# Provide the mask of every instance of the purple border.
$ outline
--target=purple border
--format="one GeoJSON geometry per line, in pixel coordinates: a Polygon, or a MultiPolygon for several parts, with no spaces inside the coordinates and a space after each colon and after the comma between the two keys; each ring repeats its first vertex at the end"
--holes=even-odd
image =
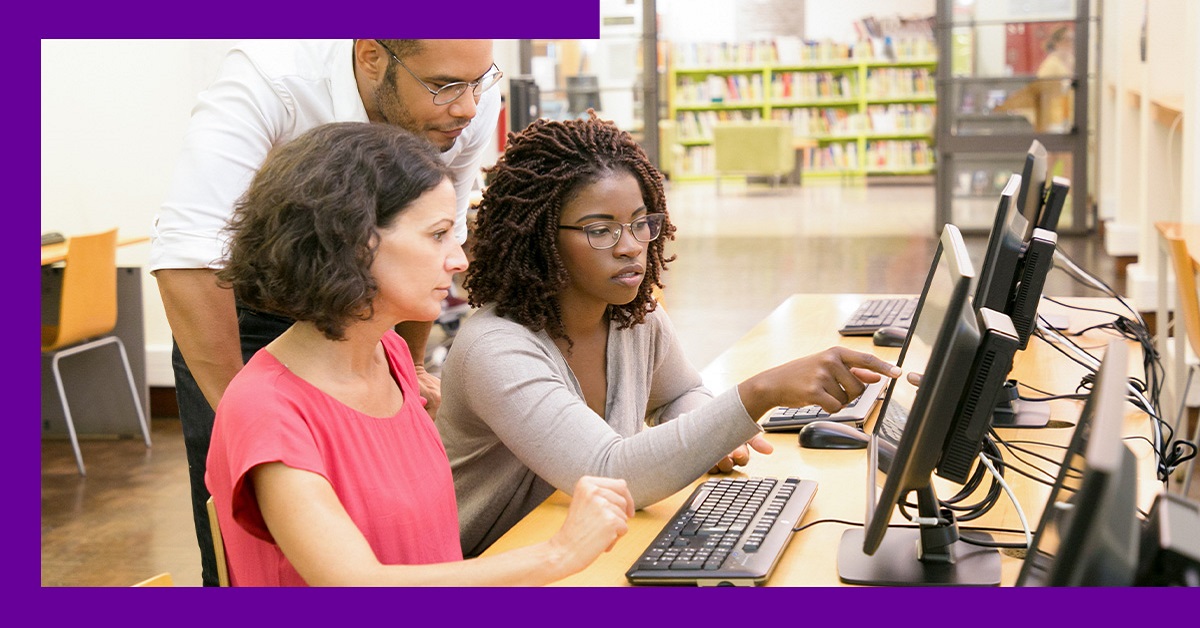
{"type": "MultiPolygon", "coordinates": [[[[722,593],[689,589],[646,588],[629,590],[569,589],[384,590],[267,591],[143,590],[121,589],[41,589],[37,512],[40,434],[35,416],[40,412],[32,344],[25,354],[23,334],[18,332],[16,356],[30,355],[30,362],[9,375],[8,385],[19,394],[7,428],[17,432],[15,452],[2,458],[12,493],[3,519],[11,564],[5,572],[10,583],[38,590],[33,596],[9,595],[26,602],[21,605],[48,618],[92,618],[142,615],[183,625],[210,624],[216,617],[241,623],[252,621],[392,619],[407,623],[426,618],[460,624],[462,620],[523,621],[546,624],[642,623],[655,617],[735,622],[849,620],[875,616],[906,624],[927,621],[929,613],[943,607],[962,619],[989,624],[1009,623],[1031,617],[1116,620],[1143,616],[1151,608],[1143,602],[1182,602],[1186,599],[1169,590],[1133,591],[1049,591],[902,589],[761,589],[722,593]],[[737,605],[718,610],[706,605],[719,597],[737,605]]],[[[268,4],[224,0],[179,4],[143,1],[131,3],[80,3],[73,0],[29,5],[34,14],[15,18],[5,45],[15,75],[4,107],[18,140],[8,151],[9,182],[17,182],[18,198],[7,206],[23,234],[27,215],[32,230],[32,208],[39,205],[39,126],[31,121],[40,119],[40,38],[195,38],[363,36],[364,24],[396,35],[424,37],[591,38],[598,36],[599,2],[528,0],[510,3],[461,0],[451,3],[384,1],[353,6],[319,3],[309,9],[299,2],[268,4]]],[[[4,310],[10,329],[34,329],[37,324],[38,281],[23,254],[9,254],[18,272],[18,307],[4,310]]]]}

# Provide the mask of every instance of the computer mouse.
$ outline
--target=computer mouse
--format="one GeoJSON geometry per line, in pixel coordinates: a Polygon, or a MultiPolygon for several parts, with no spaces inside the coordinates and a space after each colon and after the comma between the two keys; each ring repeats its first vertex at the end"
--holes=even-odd
{"type": "Polygon", "coordinates": [[[810,423],[800,430],[798,438],[800,446],[805,448],[822,449],[860,449],[866,447],[870,438],[865,432],[851,424],[833,421],[826,421],[820,420],[810,423]]]}
{"type": "Polygon", "coordinates": [[[895,347],[902,347],[908,334],[909,329],[905,327],[889,326],[877,329],[872,335],[874,346],[895,347]]]}

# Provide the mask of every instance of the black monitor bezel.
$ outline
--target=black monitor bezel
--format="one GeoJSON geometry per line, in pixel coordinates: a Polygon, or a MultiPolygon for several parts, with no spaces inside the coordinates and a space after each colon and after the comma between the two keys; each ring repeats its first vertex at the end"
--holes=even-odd
{"type": "Polygon", "coordinates": [[[1128,348],[1123,339],[1109,341],[1091,392],[1078,419],[1055,481],[1047,497],[1033,540],[1018,575],[1016,586],[1132,585],[1137,566],[1138,530],[1136,502],[1136,459],[1122,440],[1127,390],[1128,348]],[[1056,524],[1060,495],[1067,491],[1068,477],[1072,472],[1081,476],[1075,491],[1072,517],[1064,523],[1057,553],[1051,556],[1040,552],[1048,528],[1056,524]],[[1072,468],[1069,463],[1082,453],[1085,469],[1072,468]]]}
{"type": "MultiPolygon", "coordinates": [[[[928,487],[962,392],[969,368],[980,341],[977,315],[969,300],[969,290],[975,273],[958,227],[948,223],[943,229],[936,254],[905,345],[905,352],[920,323],[919,318],[939,264],[944,263],[951,274],[952,286],[946,313],[930,352],[930,359],[915,397],[899,443],[889,456],[882,489],[875,498],[876,472],[879,468],[880,420],[876,422],[868,447],[869,471],[868,511],[864,534],[863,552],[871,556],[880,546],[895,509],[910,491],[928,487]]],[[[897,382],[892,381],[878,413],[881,418],[886,411],[897,382]]]]}
{"type": "Polygon", "coordinates": [[[1018,267],[1026,242],[1025,236],[1028,226],[1015,203],[1015,195],[1022,182],[1021,175],[1013,174],[1001,193],[987,245],[979,267],[978,280],[975,284],[973,302],[976,310],[987,308],[1004,313],[1009,313],[1010,301],[1018,267]]]}
{"type": "Polygon", "coordinates": [[[1027,221],[1027,227],[1022,239],[1027,241],[1032,234],[1032,230],[1039,222],[1039,218],[1044,201],[1048,179],[1048,153],[1043,144],[1035,138],[1027,151],[1021,174],[1021,185],[1016,201],[1018,210],[1027,221]]]}

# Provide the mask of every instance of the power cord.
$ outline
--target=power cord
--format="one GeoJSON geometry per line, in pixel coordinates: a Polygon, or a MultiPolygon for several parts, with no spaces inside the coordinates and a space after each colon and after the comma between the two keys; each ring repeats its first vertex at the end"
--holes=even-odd
{"type": "Polygon", "coordinates": [[[1024,531],[1026,542],[1026,548],[1032,547],[1032,534],[1024,512],[1019,502],[1000,472],[993,465],[989,458],[981,452],[979,458],[982,464],[986,466],[996,480],[1001,486],[1010,499],[1015,509],[1024,531]]]}

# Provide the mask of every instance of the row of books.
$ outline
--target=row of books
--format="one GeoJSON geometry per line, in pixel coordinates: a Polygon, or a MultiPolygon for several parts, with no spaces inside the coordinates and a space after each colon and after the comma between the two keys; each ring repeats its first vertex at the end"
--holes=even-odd
{"type": "Polygon", "coordinates": [[[905,61],[917,61],[936,60],[936,47],[933,40],[884,37],[876,39],[870,39],[859,42],[856,47],[856,57],[865,60],[905,61]]]}
{"type": "Polygon", "coordinates": [[[843,170],[858,170],[859,164],[857,142],[845,142],[843,143],[833,143],[821,147],[805,149],[801,154],[802,172],[821,172],[843,170]]]}
{"type": "Polygon", "coordinates": [[[821,71],[823,72],[784,72],[773,74],[771,78],[771,94],[775,100],[808,101],[820,99],[853,99],[856,93],[855,82],[851,73],[821,71]]]}
{"type": "Polygon", "coordinates": [[[676,158],[673,168],[681,175],[698,175],[711,174],[715,168],[715,152],[711,146],[694,146],[686,148],[682,156],[676,158]]]}
{"type": "Polygon", "coordinates": [[[790,123],[795,135],[805,137],[821,137],[847,135],[858,135],[866,133],[932,133],[936,112],[935,106],[929,105],[897,104],[869,106],[865,114],[839,108],[776,109],[771,112],[772,119],[790,123]]]}
{"type": "Polygon", "coordinates": [[[866,115],[869,121],[869,129],[876,133],[932,133],[936,118],[936,106],[929,104],[918,104],[905,103],[901,104],[877,105],[868,105],[866,115]]]}
{"type": "Polygon", "coordinates": [[[701,80],[689,76],[681,77],[677,83],[675,101],[681,103],[703,104],[729,102],[760,102],[764,101],[763,80],[761,74],[742,74],[720,75],[711,74],[701,80]]]}
{"type": "MultiPolygon", "coordinates": [[[[856,141],[831,143],[817,148],[804,149],[800,155],[802,171],[807,172],[829,172],[846,170],[855,171],[865,166],[867,171],[919,170],[932,168],[934,163],[933,151],[927,143],[919,142],[880,141],[868,143],[866,153],[866,163],[861,165],[856,141]]],[[[676,160],[676,170],[682,175],[711,174],[715,166],[715,153],[711,146],[693,146],[686,149],[676,160]]]]}
{"type": "Polygon", "coordinates": [[[680,68],[697,67],[724,67],[757,66],[775,63],[779,60],[777,44],[775,40],[760,40],[741,42],[678,42],[672,47],[673,65],[680,68]]]}
{"type": "Polygon", "coordinates": [[[933,40],[936,23],[936,16],[905,17],[897,15],[879,16],[869,15],[861,18],[853,23],[856,33],[860,39],[867,38],[879,39],[889,37],[895,38],[924,39],[933,40]]]}
{"type": "Polygon", "coordinates": [[[882,141],[868,141],[866,151],[867,160],[865,166],[867,170],[891,170],[932,168],[934,161],[934,150],[927,141],[917,140],[880,140],[882,141]]]}
{"type": "MultiPolygon", "coordinates": [[[[686,104],[703,104],[736,102],[757,103],[764,101],[763,79],[761,74],[708,75],[703,78],[688,76],[680,77],[676,86],[675,102],[686,104]]],[[[857,98],[856,82],[849,73],[826,72],[783,72],[772,75],[770,89],[772,100],[783,102],[808,102],[821,99],[838,100],[857,98]]],[[[917,97],[934,97],[934,75],[926,68],[874,68],[868,71],[866,82],[866,94],[869,99],[917,97]]]]}
{"type": "Polygon", "coordinates": [[[744,121],[751,122],[761,120],[762,116],[760,110],[726,110],[722,111],[691,111],[679,112],[676,117],[677,132],[679,139],[683,141],[706,140],[711,141],[713,136],[712,130],[717,123],[731,121],[744,121]]]}
{"type": "Polygon", "coordinates": [[[936,47],[931,33],[928,37],[897,35],[875,38],[863,35],[857,42],[840,42],[829,40],[806,40],[792,36],[781,36],[770,39],[740,42],[677,42],[671,48],[672,64],[678,68],[733,67],[774,65],[796,65],[855,61],[860,59],[923,60],[936,58],[936,47]]]}
{"type": "Polygon", "coordinates": [[[934,74],[929,68],[872,68],[867,71],[866,86],[866,91],[868,98],[899,98],[917,96],[934,96],[934,74]]]}
{"type": "Polygon", "coordinates": [[[771,111],[774,120],[790,123],[794,135],[801,137],[851,136],[869,130],[869,119],[863,114],[838,108],[805,108],[801,109],[787,109],[771,111]]]}

